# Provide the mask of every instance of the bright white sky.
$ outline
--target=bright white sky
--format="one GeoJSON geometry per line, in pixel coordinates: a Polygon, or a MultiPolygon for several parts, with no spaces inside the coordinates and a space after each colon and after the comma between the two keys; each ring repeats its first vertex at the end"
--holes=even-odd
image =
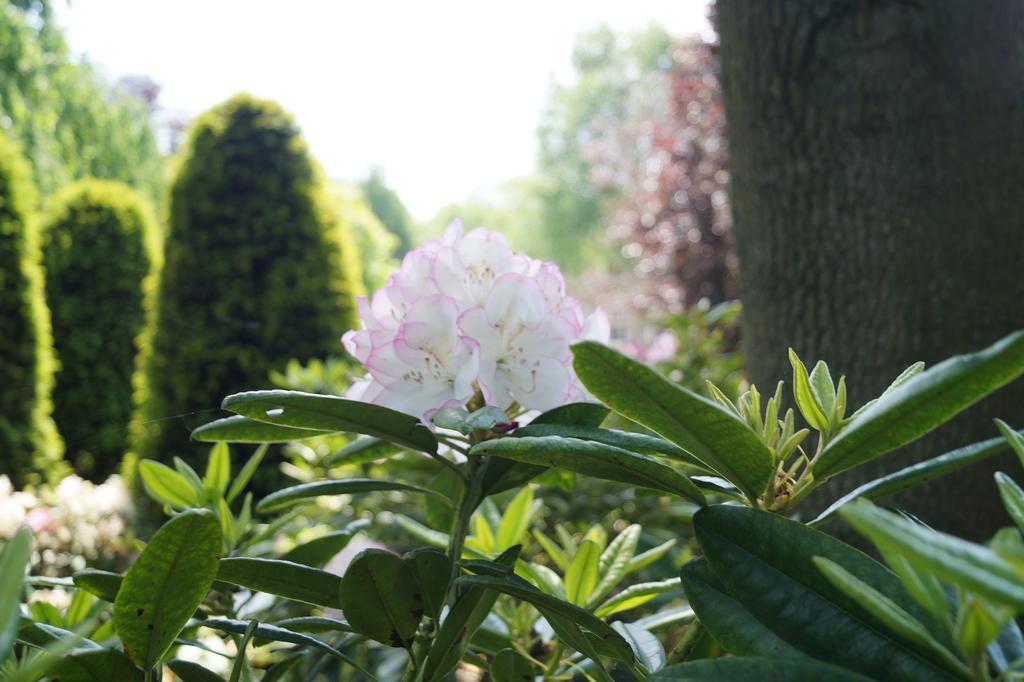
{"type": "Polygon", "coordinates": [[[59,0],[55,4],[73,51],[85,54],[111,77],[144,73],[162,85],[161,103],[169,109],[197,113],[242,90],[279,101],[295,115],[314,152],[332,178],[357,179],[377,164],[418,220],[430,218],[440,207],[532,170],[536,150],[535,129],[550,83],[569,77],[573,36],[604,21],[617,29],[631,29],[657,20],[678,36],[705,29],[707,0],[520,0],[516,2],[377,0],[72,0],[69,7],[59,0]]]}

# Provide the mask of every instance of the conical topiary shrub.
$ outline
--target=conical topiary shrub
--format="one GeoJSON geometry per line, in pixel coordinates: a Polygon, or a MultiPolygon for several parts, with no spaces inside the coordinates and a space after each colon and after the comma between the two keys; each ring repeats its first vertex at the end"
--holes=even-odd
{"type": "Polygon", "coordinates": [[[159,253],[159,235],[150,209],[141,196],[122,182],[89,180],[71,184],[55,198],[43,231],[47,302],[51,312],[59,368],[54,393],[54,419],[65,442],[65,456],[81,475],[99,481],[117,470],[128,447],[128,432],[133,408],[132,385],[137,359],[147,342],[146,323],[151,320],[159,253]]]}
{"type": "Polygon", "coordinates": [[[54,366],[49,312],[45,305],[38,235],[33,215],[35,196],[29,178],[29,170],[8,138],[0,136],[0,474],[6,474],[18,485],[39,481],[45,476],[57,477],[60,468],[61,444],[50,416],[54,366]]]}
{"type": "Polygon", "coordinates": [[[159,288],[157,321],[151,358],[147,365],[148,393],[135,436],[135,455],[167,461],[177,454],[192,462],[206,450],[189,442],[189,429],[216,417],[221,398],[232,392],[268,386],[268,370],[282,369],[289,358],[304,360],[339,353],[339,335],[355,324],[354,295],[360,291],[359,264],[350,238],[327,198],[324,183],[291,117],[275,103],[240,94],[201,116],[193,127],[171,189],[163,271],[159,288]]]}

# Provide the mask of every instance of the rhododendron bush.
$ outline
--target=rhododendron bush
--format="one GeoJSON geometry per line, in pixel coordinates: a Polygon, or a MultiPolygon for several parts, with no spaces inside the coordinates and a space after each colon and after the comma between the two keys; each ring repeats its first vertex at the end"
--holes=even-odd
{"type": "Polygon", "coordinates": [[[1024,490],[1006,473],[995,477],[1013,524],[986,545],[971,544],[874,505],[888,496],[1012,449],[1024,459],[1024,434],[999,421],[991,439],[934,457],[850,491],[815,515],[804,501],[828,479],[924,436],[1024,372],[1024,331],[928,368],[917,362],[865,406],[848,405],[846,376],[834,377],[824,361],[807,365],[791,350],[792,384],[763,393],[754,385],[741,394],[710,384],[705,397],[678,385],[641,362],[608,347],[608,322],[598,310],[586,316],[553,265],[513,252],[500,234],[457,226],[410,253],[385,287],[360,303],[361,327],[344,335],[344,346],[366,371],[345,397],[288,390],[254,390],[227,396],[221,407],[234,414],[195,429],[193,439],[213,444],[203,473],[175,457],[174,467],[144,459],[138,476],[170,518],[151,536],[124,575],[87,568],[65,581],[22,575],[33,545],[30,529],[17,532],[0,554],[0,670],[5,679],[153,679],[169,670],[180,680],[318,679],[440,682],[472,669],[499,682],[566,679],[755,680],[1014,680],[1024,666],[1024,639],[1014,617],[1024,612],[1024,490]],[[656,496],[686,510],[687,528],[665,523],[668,541],[641,546],[641,527],[622,514],[612,536],[599,525],[575,534],[557,521],[542,529],[537,521],[553,490],[572,496],[574,476],[599,479],[629,495],[656,496]],[[255,499],[246,488],[272,443],[321,439],[330,433],[358,436],[323,460],[324,475],[255,499]],[[331,531],[284,545],[275,536],[326,500],[351,499],[370,493],[420,502],[413,515],[387,510],[371,520],[337,517],[331,531]],[[23,585],[73,592],[65,607],[20,606],[23,585]],[[829,535],[841,518],[877,545],[880,562],[829,535]],[[669,556],[682,568],[669,578],[650,579],[644,570],[669,556]],[[220,669],[191,650],[229,651],[220,669]],[[612,410],[629,431],[602,427],[612,410]],[[236,456],[250,444],[261,444],[246,460],[231,461],[236,456]]]}

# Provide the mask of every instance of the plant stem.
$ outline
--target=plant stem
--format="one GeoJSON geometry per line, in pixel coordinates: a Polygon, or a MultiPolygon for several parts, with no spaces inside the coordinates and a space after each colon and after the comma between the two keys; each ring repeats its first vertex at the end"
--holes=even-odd
{"type": "Polygon", "coordinates": [[[451,533],[448,552],[451,562],[448,603],[450,608],[454,604],[456,597],[455,582],[459,574],[459,564],[471,517],[476,508],[481,487],[484,458],[471,458],[468,484],[464,488],[463,495],[458,509],[453,532],[451,533]]]}
{"type": "Polygon", "coordinates": [[[561,642],[556,640],[551,653],[551,657],[548,665],[544,673],[543,681],[547,682],[552,675],[556,674],[561,661],[563,649],[561,642]]]}

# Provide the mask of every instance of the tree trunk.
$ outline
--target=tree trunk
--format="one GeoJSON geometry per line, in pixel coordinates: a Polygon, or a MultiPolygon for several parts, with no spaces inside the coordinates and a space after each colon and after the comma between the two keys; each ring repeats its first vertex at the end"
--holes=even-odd
{"type": "MultiPolygon", "coordinates": [[[[852,409],[879,393],[904,368],[918,359],[932,364],[954,354],[981,348],[1024,324],[1024,3],[994,0],[718,0],[717,11],[731,162],[732,198],[744,313],[744,339],[750,379],[766,390],[792,375],[785,350],[791,345],[805,361],[827,360],[835,376],[848,375],[852,409]]],[[[998,467],[1019,478],[1020,466],[1005,456],[897,497],[894,502],[940,528],[978,539],[1009,523],[991,478],[998,467]]],[[[834,478],[804,513],[869,479],[961,445],[995,436],[995,416],[1024,427],[1024,381],[1019,380],[923,441],[834,478]]]]}

